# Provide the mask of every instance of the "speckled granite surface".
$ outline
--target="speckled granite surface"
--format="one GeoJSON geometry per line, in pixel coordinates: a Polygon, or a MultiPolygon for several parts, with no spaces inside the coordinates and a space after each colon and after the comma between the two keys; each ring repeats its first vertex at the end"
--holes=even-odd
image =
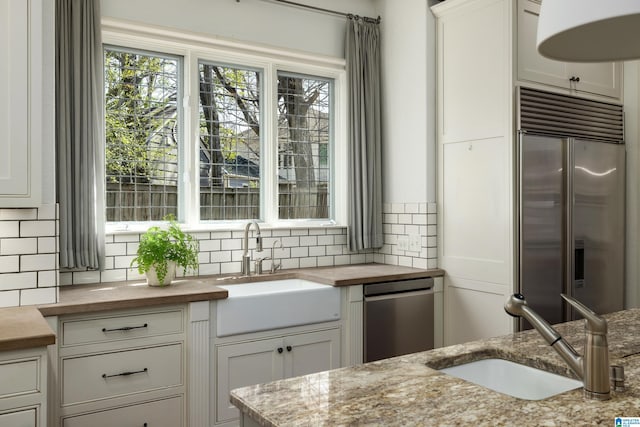
{"type": "MultiPolygon", "coordinates": [[[[609,330],[610,363],[624,365],[627,391],[619,393],[612,392],[612,399],[605,402],[585,400],[580,389],[537,401],[520,400],[443,374],[427,366],[438,368],[491,357],[498,357],[570,376],[568,368],[551,347],[534,331],[478,341],[331,371],[233,390],[231,394],[231,402],[260,424],[266,426],[333,426],[356,425],[405,426],[572,426],[613,425],[616,416],[640,417],[640,308],[607,315],[609,330]]],[[[556,326],[557,330],[582,354],[584,321],[577,321],[556,326]]]]}

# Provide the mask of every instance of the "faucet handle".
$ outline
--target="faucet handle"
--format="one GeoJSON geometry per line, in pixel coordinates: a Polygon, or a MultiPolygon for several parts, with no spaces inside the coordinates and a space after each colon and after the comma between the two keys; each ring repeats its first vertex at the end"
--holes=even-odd
{"type": "Polygon", "coordinates": [[[561,294],[561,297],[577,310],[586,320],[586,327],[591,333],[602,334],[607,334],[607,323],[605,319],[594,312],[589,308],[574,298],[564,294],[561,294]]]}

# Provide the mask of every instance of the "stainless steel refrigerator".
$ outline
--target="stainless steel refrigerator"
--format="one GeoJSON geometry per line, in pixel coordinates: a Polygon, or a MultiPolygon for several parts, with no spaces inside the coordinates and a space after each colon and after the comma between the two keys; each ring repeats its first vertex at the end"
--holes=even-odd
{"type": "MultiPolygon", "coordinates": [[[[518,146],[519,168],[519,289],[531,307],[552,324],[577,318],[561,298],[559,293],[566,293],[573,296],[596,312],[603,314],[623,309],[624,301],[625,215],[625,147],[623,143],[622,106],[583,100],[578,98],[521,89],[519,93],[519,141],[518,146]]],[[[521,330],[529,326],[521,323],[521,330]]]]}

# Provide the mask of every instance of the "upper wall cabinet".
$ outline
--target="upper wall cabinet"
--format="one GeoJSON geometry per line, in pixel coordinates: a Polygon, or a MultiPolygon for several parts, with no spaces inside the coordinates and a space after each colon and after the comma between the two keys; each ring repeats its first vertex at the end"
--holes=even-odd
{"type": "Polygon", "coordinates": [[[600,95],[612,98],[621,99],[622,64],[618,62],[592,63],[566,63],[545,58],[538,53],[536,48],[537,28],[540,6],[539,1],[529,0],[518,0],[517,31],[517,47],[518,55],[517,72],[518,80],[525,82],[532,82],[561,88],[580,95],[600,95]]]}
{"type": "MultiPolygon", "coordinates": [[[[52,106],[45,101],[43,80],[44,72],[44,51],[43,0],[0,0],[0,207],[38,207],[41,196],[41,151],[43,135],[43,111],[53,111],[52,106]]],[[[46,40],[51,40],[52,34],[46,40]]]]}

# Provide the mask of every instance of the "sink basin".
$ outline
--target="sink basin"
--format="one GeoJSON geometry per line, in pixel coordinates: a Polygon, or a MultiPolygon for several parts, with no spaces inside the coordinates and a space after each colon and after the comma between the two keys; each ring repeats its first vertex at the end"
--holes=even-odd
{"type": "Polygon", "coordinates": [[[228,291],[228,298],[217,302],[216,326],[217,330],[217,336],[224,336],[321,322],[332,321],[340,319],[340,289],[335,287],[316,283],[300,279],[287,279],[218,286],[228,291]]]}
{"type": "Polygon", "coordinates": [[[498,392],[522,399],[531,400],[540,400],[568,391],[582,387],[582,382],[534,368],[509,361],[494,358],[476,361],[452,367],[441,369],[440,371],[452,376],[474,383],[498,392]]]}

